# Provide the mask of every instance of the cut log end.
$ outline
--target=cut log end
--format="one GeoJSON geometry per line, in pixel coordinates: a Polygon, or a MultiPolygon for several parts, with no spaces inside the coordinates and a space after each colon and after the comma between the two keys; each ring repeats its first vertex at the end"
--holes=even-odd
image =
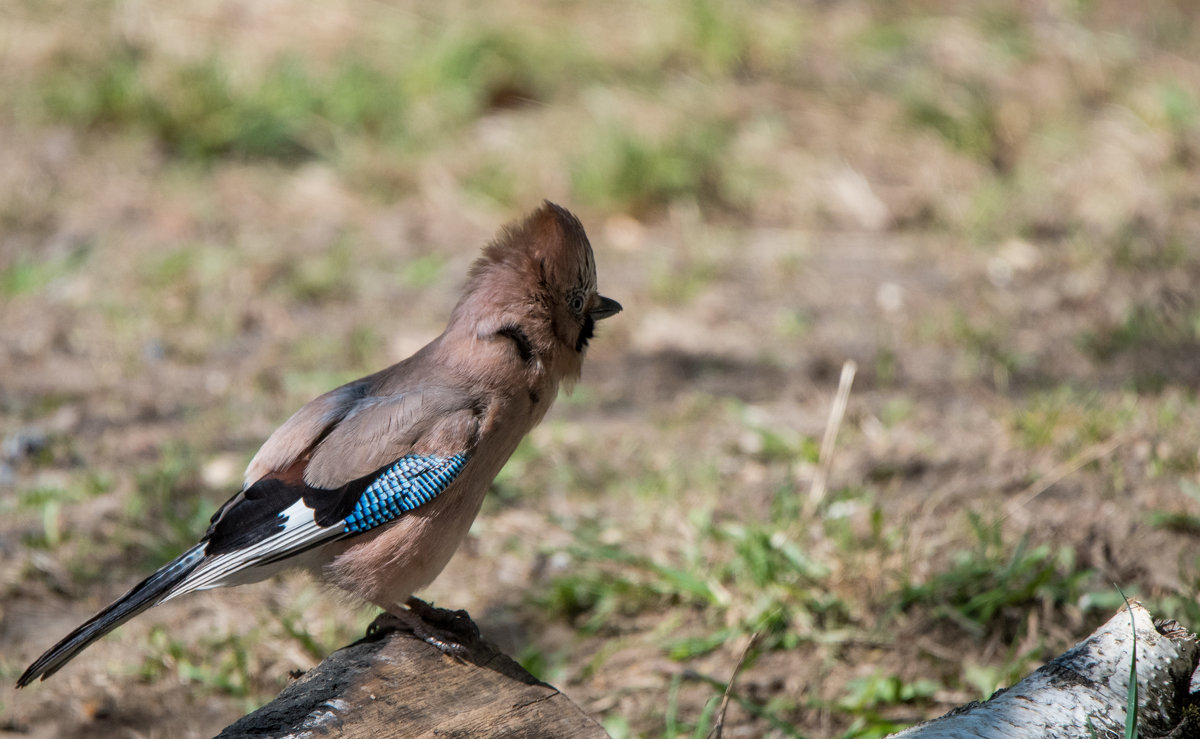
{"type": "Polygon", "coordinates": [[[391,631],[363,639],[336,652],[283,690],[275,700],[229,726],[219,735],[220,739],[284,737],[361,737],[482,736],[535,737],[556,736],[605,737],[604,729],[557,689],[536,679],[493,645],[480,639],[469,646],[461,659],[449,657],[405,631],[391,631]]]}

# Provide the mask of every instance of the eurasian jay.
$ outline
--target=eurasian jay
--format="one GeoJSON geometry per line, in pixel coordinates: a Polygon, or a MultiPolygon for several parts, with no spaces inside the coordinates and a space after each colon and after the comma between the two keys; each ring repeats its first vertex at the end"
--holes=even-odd
{"type": "Polygon", "coordinates": [[[548,202],[521,222],[504,228],[472,266],[465,289],[442,334],[410,357],[386,369],[330,391],[308,403],[272,433],[247,466],[242,489],[217,510],[202,540],[86,622],[37,659],[17,681],[18,687],[49,677],[92,642],[146,609],[193,591],[259,581],[286,568],[303,568],[387,612],[423,639],[451,653],[462,646],[426,622],[438,611],[411,595],[434,580],[467,534],[491,482],[525,435],[544,417],[562,384],[575,382],[597,321],[620,312],[620,304],[599,294],[593,252],[580,221],[564,208],[548,202]]]}

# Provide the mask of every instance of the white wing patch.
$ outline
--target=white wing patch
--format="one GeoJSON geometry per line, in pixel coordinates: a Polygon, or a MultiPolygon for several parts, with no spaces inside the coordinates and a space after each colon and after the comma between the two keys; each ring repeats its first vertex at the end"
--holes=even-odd
{"type": "Polygon", "coordinates": [[[161,603],[188,592],[260,581],[291,564],[280,561],[325,539],[334,538],[344,533],[344,525],[325,527],[316,524],[314,510],[308,507],[301,498],[280,514],[284,517],[282,530],[244,549],[218,555],[207,560],[173,590],[161,603]],[[263,565],[278,564],[275,568],[263,565]]]}

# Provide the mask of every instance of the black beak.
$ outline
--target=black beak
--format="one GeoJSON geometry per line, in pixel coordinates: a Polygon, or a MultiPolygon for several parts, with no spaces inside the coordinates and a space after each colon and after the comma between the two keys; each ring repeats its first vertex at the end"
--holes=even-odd
{"type": "Polygon", "coordinates": [[[588,311],[588,315],[594,320],[600,320],[614,315],[622,311],[622,306],[615,300],[602,296],[597,295],[598,303],[588,311]]]}

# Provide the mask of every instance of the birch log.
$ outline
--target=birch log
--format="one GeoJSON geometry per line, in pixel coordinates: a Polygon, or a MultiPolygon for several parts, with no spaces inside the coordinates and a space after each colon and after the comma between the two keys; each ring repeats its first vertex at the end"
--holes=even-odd
{"type": "Polygon", "coordinates": [[[1122,610],[1089,637],[1011,687],[998,692],[985,702],[964,705],[937,719],[893,735],[894,739],[993,739],[1043,737],[1057,739],[1118,739],[1124,736],[1132,651],[1136,632],[1137,677],[1139,696],[1137,716],[1138,735],[1141,739],[1200,737],[1195,707],[1186,711],[1192,700],[1190,684],[1198,662],[1197,638],[1174,622],[1154,622],[1146,609],[1136,602],[1122,610]]]}

